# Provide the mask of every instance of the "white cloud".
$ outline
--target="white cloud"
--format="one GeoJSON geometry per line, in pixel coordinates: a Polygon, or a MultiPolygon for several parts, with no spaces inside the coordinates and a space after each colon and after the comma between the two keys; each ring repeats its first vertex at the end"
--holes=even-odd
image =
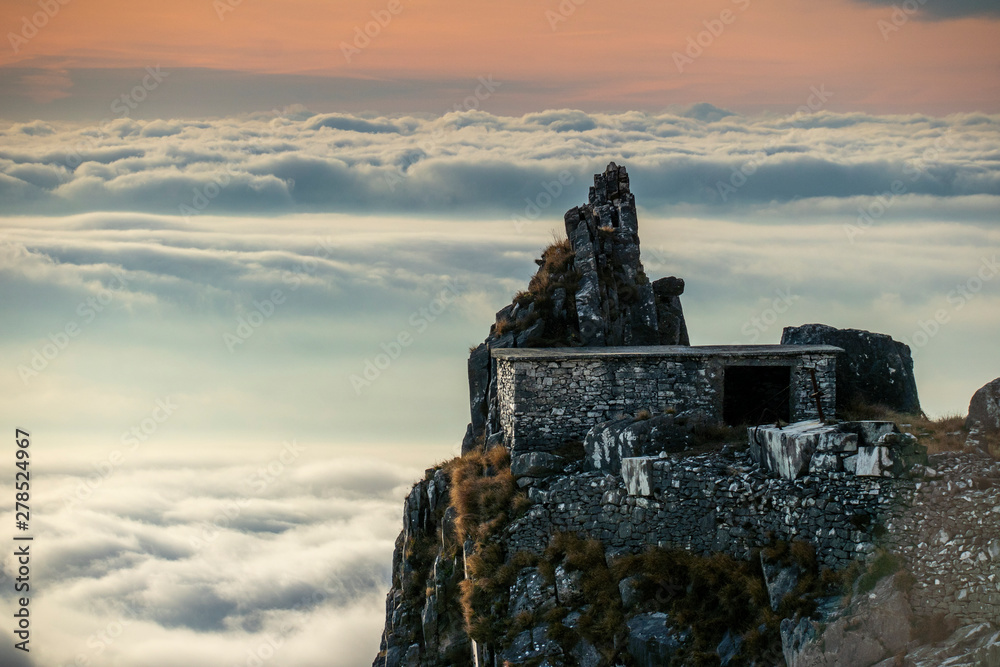
{"type": "MultiPolygon", "coordinates": [[[[275,664],[315,666],[331,635],[348,642],[339,651],[326,655],[327,665],[353,666],[377,653],[393,541],[398,532],[401,498],[419,472],[372,460],[334,460],[305,455],[288,463],[261,491],[247,482],[259,467],[273,463],[281,446],[248,451],[248,462],[221,467],[205,463],[196,455],[147,468],[141,463],[123,466],[84,499],[73,495],[88,473],[48,475],[49,483],[37,499],[37,533],[45,536],[45,548],[33,562],[33,615],[36,631],[31,654],[35,665],[71,664],[81,655],[98,665],[148,665],[149,656],[159,656],[156,665],[241,665],[247,651],[267,644],[276,650],[275,664]]],[[[2,558],[4,576],[8,582],[15,564],[10,554],[2,558]]]]}
{"type": "Polygon", "coordinates": [[[100,127],[60,124],[15,125],[6,130],[0,157],[0,198],[9,212],[62,214],[106,210],[195,215],[258,214],[303,212],[428,213],[482,216],[519,209],[563,170],[584,182],[612,158],[633,168],[635,190],[646,207],[663,211],[680,204],[733,212],[759,203],[871,196],[901,182],[907,195],[928,195],[961,209],[963,196],[1000,196],[996,115],[958,114],[942,118],[821,112],[788,116],[740,116],[707,104],[663,113],[590,114],[575,110],[554,110],[510,118],[478,111],[449,113],[441,117],[376,117],[296,112],[284,117],[257,115],[203,121],[117,120],[100,127]],[[735,179],[742,183],[731,193],[724,188],[735,179]]]}

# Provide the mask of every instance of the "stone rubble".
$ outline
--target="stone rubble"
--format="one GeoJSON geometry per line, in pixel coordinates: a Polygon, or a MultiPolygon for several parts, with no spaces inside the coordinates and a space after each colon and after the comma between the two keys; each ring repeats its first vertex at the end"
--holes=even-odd
{"type": "Polygon", "coordinates": [[[786,479],[793,479],[809,474],[844,471],[860,476],[881,477],[900,477],[915,465],[927,463],[927,449],[911,434],[901,432],[895,423],[883,421],[862,421],[825,424],[814,420],[781,426],[755,426],[748,429],[751,458],[764,468],[786,479]]]}

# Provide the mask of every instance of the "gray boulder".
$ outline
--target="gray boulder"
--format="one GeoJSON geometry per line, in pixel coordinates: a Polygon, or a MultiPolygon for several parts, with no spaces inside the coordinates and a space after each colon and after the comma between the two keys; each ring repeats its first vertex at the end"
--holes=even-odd
{"type": "Polygon", "coordinates": [[[621,459],[654,455],[661,452],[674,453],[682,451],[691,445],[694,429],[705,421],[702,415],[694,411],[675,414],[659,414],[646,419],[638,419],[631,417],[610,421],[594,426],[584,438],[585,460],[585,469],[617,473],[621,470],[621,459]]]}
{"type": "Polygon", "coordinates": [[[784,597],[795,589],[799,581],[801,573],[798,566],[794,564],[788,565],[768,561],[761,551],[761,563],[767,590],[772,610],[776,611],[784,597]]]}
{"type": "Polygon", "coordinates": [[[561,457],[552,454],[541,452],[531,452],[515,456],[512,461],[511,472],[515,478],[524,477],[543,477],[561,472],[566,465],[566,461],[561,457]]]}
{"type": "Polygon", "coordinates": [[[871,593],[858,596],[851,604],[831,618],[816,620],[802,618],[786,619],[781,624],[782,643],[788,667],[826,667],[832,665],[872,665],[905,651],[911,639],[911,620],[912,610],[905,593],[899,590],[896,581],[898,574],[881,580],[871,593]]]}
{"type": "Polygon", "coordinates": [[[501,658],[513,664],[522,664],[528,661],[551,656],[561,655],[561,649],[557,643],[547,637],[546,627],[541,625],[522,632],[516,636],[510,646],[501,653],[501,658]]]}
{"type": "Polygon", "coordinates": [[[833,345],[845,350],[838,355],[836,367],[837,397],[836,403],[838,415],[854,405],[882,405],[899,412],[917,414],[921,412],[913,369],[913,363],[909,347],[887,335],[854,329],[838,329],[824,324],[808,324],[797,327],[785,327],[780,343],[790,345],[833,345]]]}
{"type": "Polygon", "coordinates": [[[672,659],[687,638],[688,633],[678,631],[669,624],[669,616],[664,613],[647,613],[636,615],[627,621],[629,633],[627,646],[629,653],[638,667],[667,667],[673,663],[672,659]]]}
{"type": "Polygon", "coordinates": [[[991,434],[1000,433],[1000,377],[977,389],[970,402],[969,411],[965,426],[971,431],[975,429],[984,434],[991,434]]]}
{"type": "Polygon", "coordinates": [[[524,569],[519,572],[514,585],[511,590],[509,604],[510,614],[512,618],[525,611],[535,611],[542,613],[555,606],[556,598],[556,591],[534,567],[524,569]]]}

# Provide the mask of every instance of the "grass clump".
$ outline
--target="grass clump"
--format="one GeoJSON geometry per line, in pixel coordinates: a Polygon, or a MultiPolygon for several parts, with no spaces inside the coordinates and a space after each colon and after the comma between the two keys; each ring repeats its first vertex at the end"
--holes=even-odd
{"type": "Polygon", "coordinates": [[[743,561],[721,553],[703,556],[679,549],[650,548],[645,553],[620,557],[611,565],[614,578],[636,577],[636,590],[639,601],[637,612],[666,612],[679,627],[691,627],[691,640],[678,657],[681,665],[718,665],[715,649],[727,631],[740,634],[745,642],[741,657],[745,664],[781,654],[780,621],[797,613],[807,616],[815,614],[818,598],[840,594],[844,589],[844,578],[829,570],[819,570],[814,548],[807,542],[775,542],[762,550],[766,559],[773,559],[784,565],[797,565],[800,571],[799,585],[782,602],[777,612],[772,610],[759,558],[743,561]]]}
{"type": "Polygon", "coordinates": [[[468,635],[476,641],[497,644],[522,625],[534,619],[520,616],[511,623],[508,614],[509,592],[520,570],[536,565],[537,557],[524,551],[509,555],[500,536],[512,520],[524,512],[530,504],[527,496],[518,489],[511,474],[509,453],[502,447],[495,447],[487,451],[477,449],[446,464],[451,480],[451,505],[457,510],[456,529],[459,544],[473,543],[464,561],[469,576],[460,583],[460,603],[468,635]]]}
{"type": "MultiPolygon", "coordinates": [[[[614,656],[615,650],[626,638],[627,628],[618,587],[618,581],[607,564],[602,543],[595,539],[584,539],[572,533],[558,533],[552,538],[539,567],[540,573],[551,583],[555,584],[555,568],[561,564],[569,574],[578,573],[582,599],[587,603],[578,621],[576,633],[559,623],[554,625],[555,640],[575,641],[577,633],[588,640],[608,659],[614,656]]],[[[561,643],[567,649],[571,647],[561,643]]]]}
{"type": "MultiPolygon", "coordinates": [[[[917,415],[898,412],[881,405],[860,405],[854,404],[844,411],[843,418],[850,421],[871,420],[892,421],[900,425],[901,430],[916,436],[928,450],[928,454],[932,454],[950,451],[964,451],[970,434],[966,426],[966,417],[959,414],[949,414],[937,419],[932,419],[923,414],[917,415]]],[[[980,447],[995,459],[1000,459],[1000,434],[979,434],[977,438],[980,447]]]]}
{"type": "Polygon", "coordinates": [[[874,589],[878,582],[900,570],[903,565],[902,559],[896,555],[884,550],[879,550],[875,558],[870,562],[865,570],[857,580],[857,588],[858,594],[865,594],[874,589]]]}
{"type": "Polygon", "coordinates": [[[504,318],[497,322],[493,331],[497,335],[503,335],[509,332],[519,333],[527,329],[540,319],[544,319],[546,324],[541,336],[530,341],[529,345],[544,347],[563,347],[579,344],[577,331],[574,325],[576,321],[575,296],[581,275],[576,269],[574,263],[575,254],[569,240],[565,238],[556,240],[542,251],[541,259],[537,260],[539,268],[529,282],[528,289],[517,293],[513,300],[523,310],[533,305],[533,311],[526,316],[520,315],[514,320],[504,318]],[[555,291],[561,288],[566,292],[562,307],[565,313],[565,317],[555,317],[555,291]]]}

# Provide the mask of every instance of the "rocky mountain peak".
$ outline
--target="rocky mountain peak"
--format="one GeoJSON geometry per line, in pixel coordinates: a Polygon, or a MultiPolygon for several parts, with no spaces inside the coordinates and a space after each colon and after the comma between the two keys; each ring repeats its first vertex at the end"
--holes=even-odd
{"type": "Polygon", "coordinates": [[[469,369],[471,421],[462,448],[467,451],[479,438],[497,434],[495,368],[489,350],[497,348],[588,346],[690,345],[680,300],[684,287],[683,279],[669,276],[651,283],[641,263],[637,211],[626,168],[611,162],[603,173],[596,174],[586,204],[572,208],[564,216],[567,238],[545,249],[527,289],[517,294],[511,304],[500,310],[486,340],[470,353],[469,369]]]}

